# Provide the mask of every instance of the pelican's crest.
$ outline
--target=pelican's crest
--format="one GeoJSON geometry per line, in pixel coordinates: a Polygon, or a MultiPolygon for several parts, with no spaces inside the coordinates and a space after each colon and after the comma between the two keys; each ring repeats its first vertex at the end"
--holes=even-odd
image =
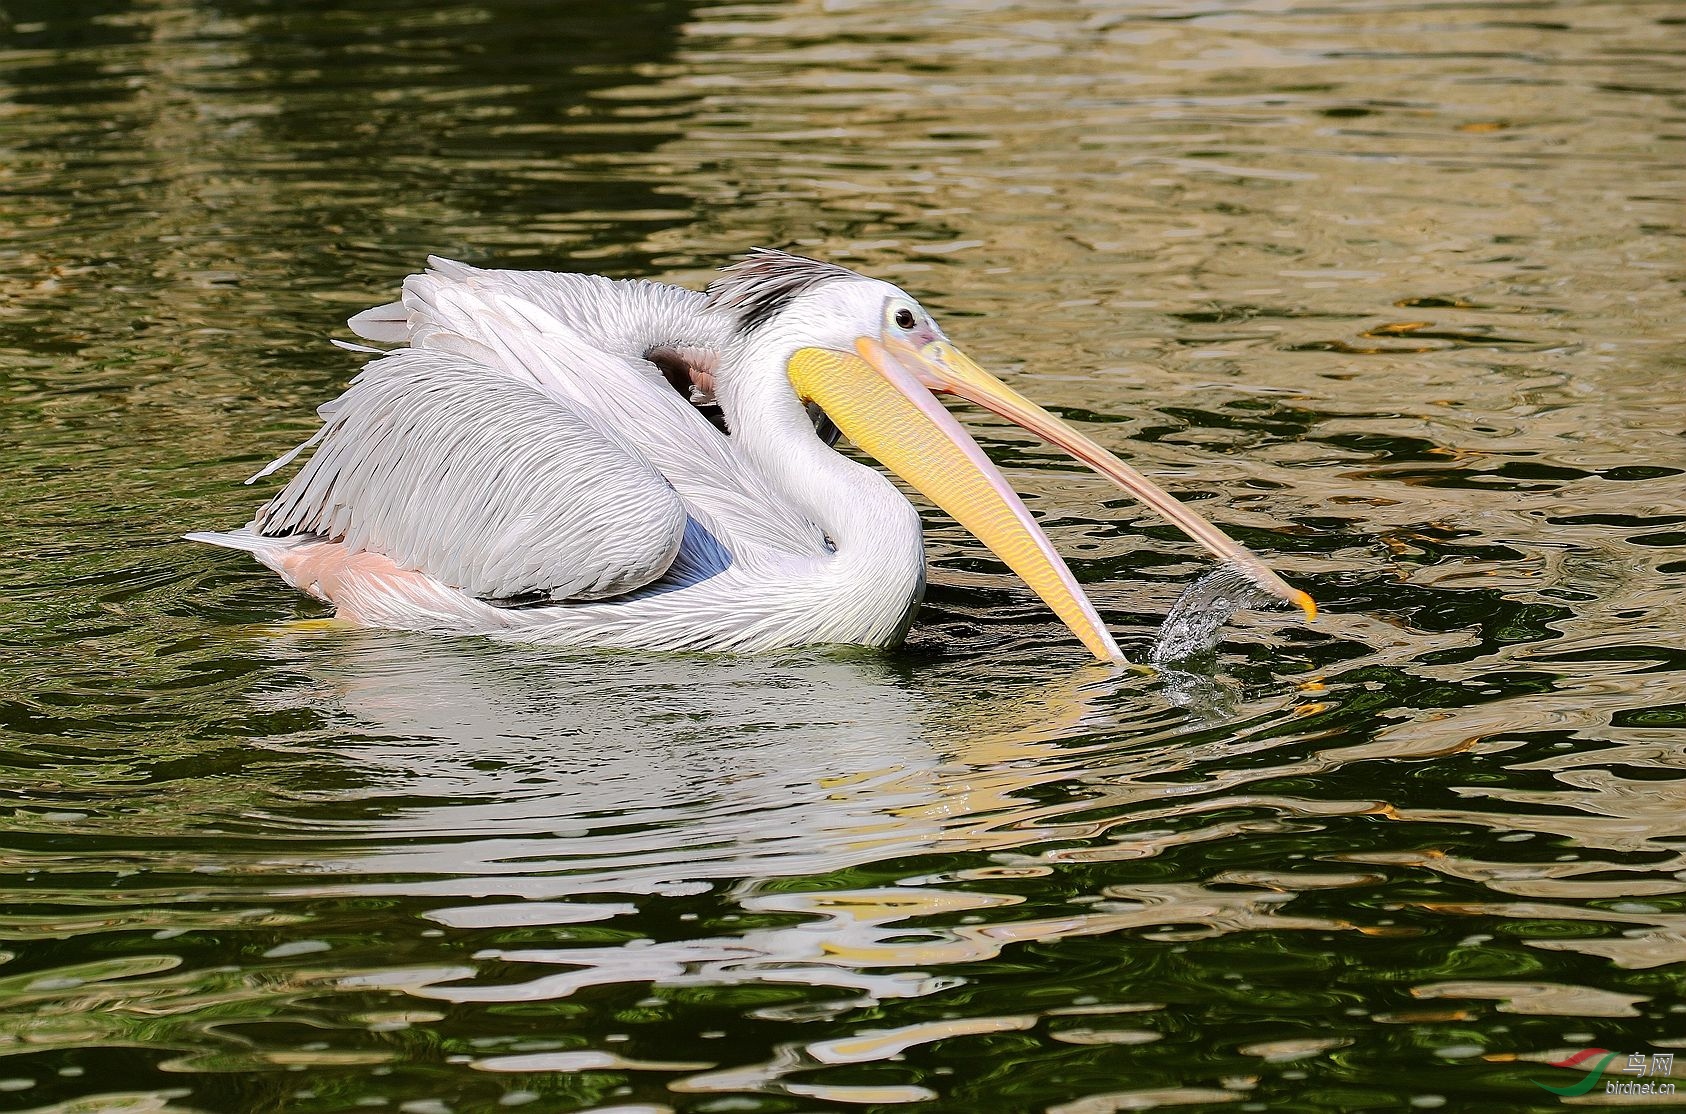
{"type": "Polygon", "coordinates": [[[741,259],[723,269],[722,274],[707,286],[708,307],[735,312],[738,318],[738,331],[748,333],[781,313],[799,295],[828,282],[861,278],[860,274],[840,266],[770,248],[754,248],[741,259]]]}

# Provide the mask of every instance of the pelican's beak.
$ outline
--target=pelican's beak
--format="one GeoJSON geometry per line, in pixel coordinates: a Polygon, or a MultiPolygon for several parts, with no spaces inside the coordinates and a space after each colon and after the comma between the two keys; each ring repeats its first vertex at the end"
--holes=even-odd
{"type": "Polygon", "coordinates": [[[818,348],[802,348],[791,357],[787,372],[801,399],[817,403],[838,427],[863,450],[901,476],[978,537],[1034,589],[1099,660],[1124,661],[1123,654],[1073,576],[1002,474],[931,392],[951,392],[983,406],[1052,442],[1119,484],[1263,588],[1315,616],[1315,606],[1308,595],[1286,585],[1255,556],[1103,448],[1000,382],[941,338],[918,348],[887,332],[882,338],[861,337],[853,354],[818,348]]]}
{"type": "Polygon", "coordinates": [[[1123,662],[1124,656],[1075,578],[995,465],[928,389],[875,339],[861,338],[855,355],[819,348],[801,348],[790,360],[787,372],[801,399],[817,403],[840,430],[863,450],[901,476],[984,542],[1036,591],[1098,659],[1123,662]]]}
{"type": "Polygon", "coordinates": [[[930,390],[951,393],[979,405],[1054,444],[1114,482],[1266,592],[1303,611],[1308,622],[1316,619],[1316,604],[1308,594],[1285,583],[1262,560],[1123,461],[1052,414],[1014,391],[942,338],[917,349],[902,340],[890,338],[884,350],[930,390]]]}

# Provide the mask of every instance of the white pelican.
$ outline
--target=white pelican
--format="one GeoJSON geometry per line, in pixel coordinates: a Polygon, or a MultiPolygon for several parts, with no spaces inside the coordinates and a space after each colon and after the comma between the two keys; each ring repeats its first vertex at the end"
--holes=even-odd
{"type": "Polygon", "coordinates": [[[187,537],[248,552],[290,584],[335,606],[338,618],[367,626],[482,634],[539,643],[745,652],[823,642],[889,647],[901,641],[925,592],[925,563],[919,514],[886,477],[831,448],[838,430],[977,535],[1032,587],[1098,659],[1123,661],[1119,648],[1065,564],[998,470],[931,392],[951,392],[1035,432],[1108,476],[1267,591],[1314,614],[1310,597],[1286,585],[1249,552],[1094,442],[1010,389],[956,349],[928,313],[901,289],[828,263],[760,248],[727,268],[704,294],[655,282],[558,273],[486,270],[436,258],[404,283],[402,300],[355,315],[349,326],[364,339],[404,346],[370,360],[339,398],[322,406],[319,432],[252,478],[256,481],[314,447],[305,466],[241,529],[187,537]]]}

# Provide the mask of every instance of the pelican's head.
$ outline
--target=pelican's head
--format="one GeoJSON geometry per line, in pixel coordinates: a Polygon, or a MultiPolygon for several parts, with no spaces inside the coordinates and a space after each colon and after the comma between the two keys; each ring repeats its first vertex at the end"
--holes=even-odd
{"type": "Polygon", "coordinates": [[[818,404],[832,422],[859,447],[906,480],[983,541],[1035,590],[1099,659],[1122,660],[1122,654],[1062,559],[994,464],[937,399],[934,393],[952,393],[983,407],[1048,440],[1105,475],[1267,591],[1315,616],[1315,606],[1308,595],[1287,585],[1250,552],[1098,444],[1005,385],[955,347],[925,308],[899,288],[831,264],[768,249],[757,249],[725,271],[709,288],[711,306],[737,314],[739,332],[781,335],[789,352],[784,371],[798,400],[818,404]]]}

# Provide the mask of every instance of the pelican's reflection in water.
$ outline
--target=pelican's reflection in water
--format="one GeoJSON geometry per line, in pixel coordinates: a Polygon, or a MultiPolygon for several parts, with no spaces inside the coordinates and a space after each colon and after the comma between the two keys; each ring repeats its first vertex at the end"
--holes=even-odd
{"type": "MultiPolygon", "coordinates": [[[[295,813],[300,827],[331,835],[333,851],[297,865],[318,874],[304,895],[408,897],[421,928],[478,944],[472,960],[354,972],[339,979],[346,988],[384,987],[459,1004],[548,1001],[611,984],[807,986],[821,991],[754,1007],[763,1018],[823,1017],[875,1001],[931,994],[962,981],[964,968],[1015,943],[1197,922],[1221,931],[1298,922],[1273,910],[1281,895],[1183,883],[1112,886],[1051,916],[1023,909],[1012,878],[1050,875],[1062,862],[1149,857],[1155,849],[1107,838],[1112,824],[1175,814],[1187,799],[1158,777],[1247,742],[1187,739],[1183,714],[1166,705],[1155,681],[1094,666],[1073,672],[992,662],[984,685],[975,659],[919,663],[873,654],[795,653],[777,657],[582,655],[381,632],[308,638],[294,660],[314,681],[293,692],[332,709],[323,736],[361,783],[314,791],[295,813]],[[577,927],[595,920],[637,937],[607,944],[577,927]]],[[[878,1058],[864,1050],[805,1048],[763,1065],[692,1075],[673,1084],[683,1090],[793,1089],[786,1076],[837,1056],[878,1058]]],[[[489,1059],[488,1071],[567,1070],[549,1056],[489,1059]]],[[[884,1043],[881,1055],[950,1033],[945,1023],[884,1043]]],[[[954,1023],[1014,1028],[1024,1019],[992,1016],[954,1023]]],[[[1177,842],[1189,836],[1157,823],[1143,838],[1177,842]]]]}
{"type": "MultiPolygon", "coordinates": [[[[575,921],[593,914],[568,902],[597,895],[684,894],[728,884],[735,900],[754,901],[763,879],[810,875],[930,850],[978,850],[1022,841],[1002,828],[1029,785],[1073,776],[1086,726],[1112,718],[1095,704],[1122,685],[1145,683],[1098,666],[981,690],[954,665],[905,670],[885,655],[798,653],[777,657],[578,655],[380,632],[356,632],[310,642],[297,659],[316,679],[307,696],[319,708],[324,697],[353,723],[335,723],[336,745],[362,783],[313,796],[362,803],[362,815],[326,822],[357,851],[315,864],[318,871],[366,878],[357,891],[476,898],[474,906],[441,905],[433,919],[456,926],[575,921]]],[[[814,940],[827,923],[908,915],[921,894],[911,889],[893,898],[842,900],[796,936],[814,940]]],[[[736,956],[767,943],[746,937],[731,949],[736,956]]],[[[627,905],[596,902],[603,914],[627,905]]]]}
{"type": "Polygon", "coordinates": [[[314,796],[363,801],[362,814],[329,823],[341,835],[368,841],[356,855],[322,865],[335,872],[404,874],[406,892],[553,900],[592,894],[682,892],[726,878],[750,889],[759,878],[823,872],[958,840],[960,850],[970,823],[1012,803],[1013,791],[1070,769],[1037,770],[1033,761],[1053,757],[1099,713],[1091,702],[1125,682],[1098,666],[981,692],[956,669],[921,669],[911,677],[882,655],[834,656],[806,652],[779,657],[580,655],[377,632],[356,632],[334,640],[314,639],[298,660],[316,679],[306,695],[319,708],[324,696],[352,722],[333,725],[356,742],[335,742],[362,784],[314,796]]]}

